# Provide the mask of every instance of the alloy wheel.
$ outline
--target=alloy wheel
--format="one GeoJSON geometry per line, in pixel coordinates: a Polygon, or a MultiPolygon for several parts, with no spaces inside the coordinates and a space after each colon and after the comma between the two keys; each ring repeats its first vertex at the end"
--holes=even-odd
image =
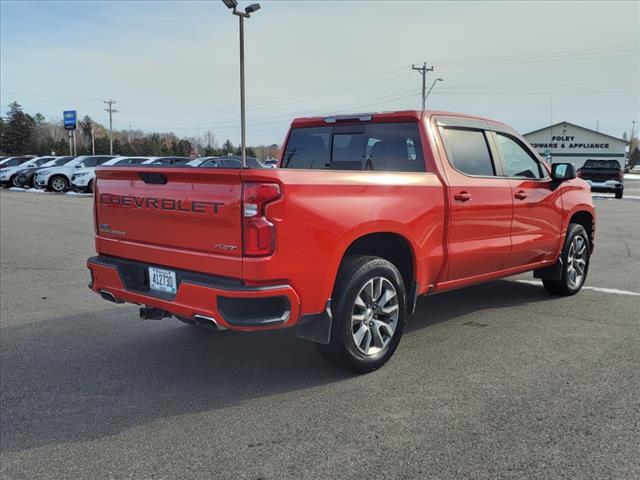
{"type": "Polygon", "coordinates": [[[386,348],[392,339],[398,323],[399,313],[398,297],[396,289],[386,277],[374,277],[366,282],[357,295],[352,309],[351,320],[352,338],[358,350],[363,354],[367,356],[375,355],[386,348]]]}
{"type": "Polygon", "coordinates": [[[52,180],[51,185],[53,190],[57,192],[59,192],[63,191],[66,187],[66,182],[63,178],[59,177],[57,177],[52,180]]]}
{"type": "Polygon", "coordinates": [[[578,235],[574,237],[569,249],[567,259],[567,280],[571,288],[576,288],[581,285],[585,274],[588,257],[587,244],[585,240],[582,236],[578,235]]]}

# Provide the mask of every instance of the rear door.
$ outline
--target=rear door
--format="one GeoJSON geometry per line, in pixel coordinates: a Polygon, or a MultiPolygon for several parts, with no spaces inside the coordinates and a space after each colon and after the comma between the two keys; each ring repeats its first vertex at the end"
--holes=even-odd
{"type": "Polygon", "coordinates": [[[443,162],[449,185],[448,191],[450,208],[450,216],[448,242],[449,255],[448,280],[454,281],[491,273],[504,269],[510,254],[511,244],[512,198],[511,187],[508,180],[501,176],[500,164],[492,155],[490,144],[491,138],[480,126],[471,121],[467,126],[462,120],[439,122],[441,135],[444,141],[448,161],[443,162]]]}
{"type": "Polygon", "coordinates": [[[507,267],[515,267],[552,259],[556,252],[560,241],[563,210],[559,190],[552,190],[550,178],[546,170],[522,141],[515,136],[505,132],[492,132],[502,165],[505,177],[509,179],[513,197],[513,220],[511,234],[512,248],[507,267]]]}

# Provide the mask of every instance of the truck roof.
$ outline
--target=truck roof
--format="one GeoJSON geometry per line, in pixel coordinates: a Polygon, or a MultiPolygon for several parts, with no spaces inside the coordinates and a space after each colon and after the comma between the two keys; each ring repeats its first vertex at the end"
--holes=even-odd
{"type": "Polygon", "coordinates": [[[501,122],[479,116],[467,114],[443,111],[436,111],[404,110],[402,111],[375,112],[308,117],[300,117],[293,120],[291,126],[293,128],[322,126],[336,124],[350,124],[364,122],[382,123],[401,122],[415,122],[420,121],[423,115],[430,116],[434,115],[443,116],[450,116],[461,117],[491,122],[509,127],[501,122]]]}

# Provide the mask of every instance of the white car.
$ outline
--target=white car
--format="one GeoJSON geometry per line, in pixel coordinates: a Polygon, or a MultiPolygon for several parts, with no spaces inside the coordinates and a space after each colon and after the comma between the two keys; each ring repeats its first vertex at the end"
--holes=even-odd
{"type": "Polygon", "coordinates": [[[55,159],[57,157],[49,156],[44,156],[42,157],[36,157],[29,160],[18,165],[5,167],[0,172],[0,185],[3,187],[15,186],[13,182],[20,171],[29,168],[41,166],[48,162],[55,159]]]}
{"type": "Polygon", "coordinates": [[[31,156],[27,155],[28,156],[23,156],[3,157],[0,161],[0,170],[11,167],[17,166],[22,164],[26,162],[31,159],[36,158],[32,154],[31,156]]]}
{"type": "Polygon", "coordinates": [[[95,166],[80,168],[74,171],[71,180],[71,190],[78,192],[83,192],[87,193],[93,191],[93,183],[95,179],[95,169],[99,166],[108,166],[113,165],[124,166],[128,165],[133,166],[137,164],[149,164],[161,157],[121,156],[113,158],[95,166]]]}
{"type": "Polygon", "coordinates": [[[34,184],[36,188],[45,189],[49,189],[55,192],[64,192],[70,188],[72,175],[77,169],[98,166],[115,157],[112,155],[97,155],[93,156],[80,156],[62,166],[47,168],[37,171],[34,177],[34,184]]]}

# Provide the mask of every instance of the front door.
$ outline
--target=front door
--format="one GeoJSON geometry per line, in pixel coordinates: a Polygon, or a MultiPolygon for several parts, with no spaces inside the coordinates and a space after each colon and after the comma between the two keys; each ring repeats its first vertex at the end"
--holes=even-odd
{"type": "Polygon", "coordinates": [[[495,131],[495,143],[498,149],[505,177],[509,179],[513,197],[513,219],[511,235],[512,248],[506,267],[516,267],[553,259],[560,241],[563,210],[559,190],[551,190],[551,180],[547,171],[521,140],[505,133],[495,131]]]}
{"type": "Polygon", "coordinates": [[[499,164],[493,159],[489,146],[490,136],[481,129],[444,126],[440,128],[448,159],[444,164],[449,185],[450,218],[448,244],[449,253],[448,280],[453,281],[476,277],[504,269],[511,251],[512,192],[509,180],[500,176],[499,164]]]}

